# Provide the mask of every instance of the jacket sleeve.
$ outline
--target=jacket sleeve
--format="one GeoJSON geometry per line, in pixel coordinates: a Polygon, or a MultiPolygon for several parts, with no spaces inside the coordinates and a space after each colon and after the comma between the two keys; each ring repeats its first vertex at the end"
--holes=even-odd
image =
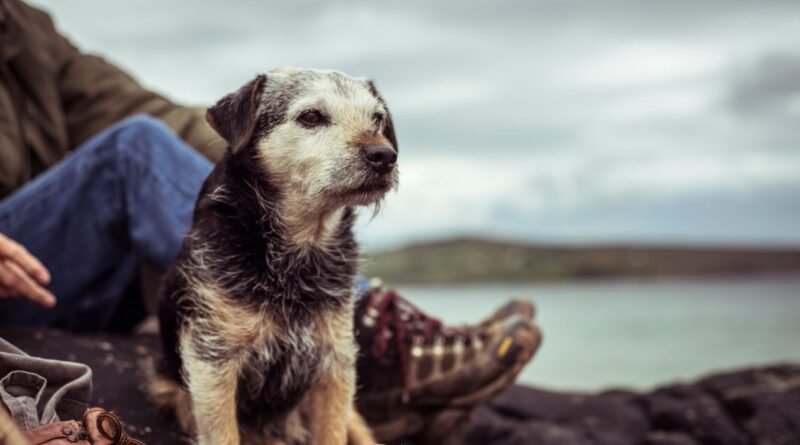
{"type": "Polygon", "coordinates": [[[226,146],[224,142],[205,120],[204,109],[180,106],[155,93],[144,88],[128,74],[99,57],[81,52],[53,28],[53,54],[58,60],[58,83],[71,144],[75,147],[107,127],[129,116],[140,113],[149,114],[161,119],[177,134],[207,158],[215,162],[221,158],[226,146]]]}

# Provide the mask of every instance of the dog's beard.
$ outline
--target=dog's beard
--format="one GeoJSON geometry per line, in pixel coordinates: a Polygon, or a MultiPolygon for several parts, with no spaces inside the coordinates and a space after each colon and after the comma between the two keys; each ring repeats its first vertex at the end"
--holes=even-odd
{"type": "Polygon", "coordinates": [[[368,169],[358,168],[344,169],[333,176],[340,179],[328,189],[326,194],[343,206],[373,206],[376,214],[380,208],[381,202],[389,191],[397,188],[398,182],[398,174],[397,169],[386,175],[380,175],[368,169]]]}

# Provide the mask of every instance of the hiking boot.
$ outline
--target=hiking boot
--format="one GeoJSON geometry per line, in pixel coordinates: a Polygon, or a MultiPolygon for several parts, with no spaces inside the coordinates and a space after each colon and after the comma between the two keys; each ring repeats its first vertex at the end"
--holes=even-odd
{"type": "Polygon", "coordinates": [[[480,323],[471,326],[451,327],[426,314],[392,290],[386,291],[375,288],[357,303],[355,321],[360,353],[358,363],[358,394],[356,400],[360,412],[370,425],[379,441],[386,442],[407,437],[419,444],[435,444],[456,443],[465,431],[473,408],[489,400],[512,383],[523,367],[532,357],[541,342],[541,334],[533,322],[534,308],[530,302],[519,300],[509,302],[480,323]]]}
{"type": "Polygon", "coordinates": [[[514,299],[495,310],[493,314],[478,324],[477,327],[481,328],[485,328],[495,323],[500,322],[515,317],[523,319],[532,323],[535,315],[535,307],[530,300],[514,299]]]}

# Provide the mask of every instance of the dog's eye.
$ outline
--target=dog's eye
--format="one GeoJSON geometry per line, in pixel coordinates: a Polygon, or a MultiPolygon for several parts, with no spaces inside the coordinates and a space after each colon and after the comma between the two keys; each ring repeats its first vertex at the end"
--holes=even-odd
{"type": "Polygon", "coordinates": [[[376,126],[380,127],[383,123],[385,118],[384,114],[380,113],[377,113],[373,114],[373,121],[375,122],[376,126]]]}
{"type": "Polygon", "coordinates": [[[315,127],[327,124],[327,119],[320,111],[316,110],[306,110],[299,115],[297,119],[298,122],[307,127],[315,127]]]}

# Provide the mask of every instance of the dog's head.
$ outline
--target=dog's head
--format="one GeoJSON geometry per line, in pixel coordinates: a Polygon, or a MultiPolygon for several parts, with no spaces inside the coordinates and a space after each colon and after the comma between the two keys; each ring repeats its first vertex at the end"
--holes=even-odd
{"type": "Polygon", "coordinates": [[[330,208],[352,205],[366,205],[379,202],[385,193],[397,184],[397,160],[398,147],[391,116],[386,104],[371,81],[353,78],[336,71],[330,71],[281,68],[258,76],[236,92],[228,95],[207,111],[207,119],[219,134],[228,141],[232,153],[246,155],[255,160],[279,190],[299,205],[311,205],[330,208]]]}

